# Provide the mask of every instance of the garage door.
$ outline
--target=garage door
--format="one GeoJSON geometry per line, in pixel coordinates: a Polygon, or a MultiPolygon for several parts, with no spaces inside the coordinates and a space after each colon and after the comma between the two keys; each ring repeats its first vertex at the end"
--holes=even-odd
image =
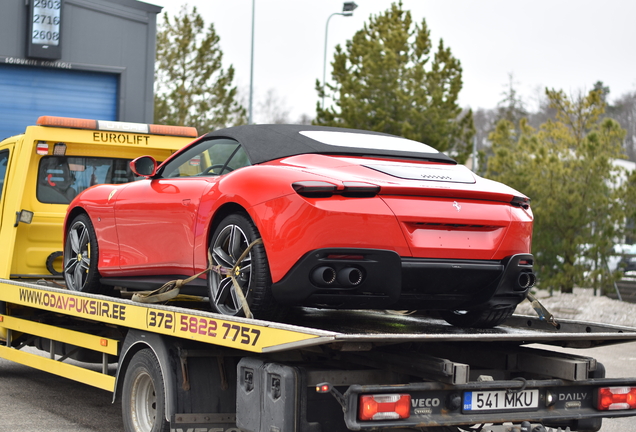
{"type": "Polygon", "coordinates": [[[118,76],[113,74],[5,65],[0,65],[0,140],[12,135],[24,132],[26,126],[35,124],[38,117],[44,115],[60,116],[107,120],[117,120],[117,98],[118,76]]]}

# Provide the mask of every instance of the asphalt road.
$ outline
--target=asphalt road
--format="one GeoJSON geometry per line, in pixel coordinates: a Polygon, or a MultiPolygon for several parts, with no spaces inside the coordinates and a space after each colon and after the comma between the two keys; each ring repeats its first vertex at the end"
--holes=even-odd
{"type": "MultiPolygon", "coordinates": [[[[591,357],[595,358],[605,366],[606,370],[606,377],[611,378],[628,377],[632,377],[636,376],[636,342],[631,342],[612,346],[587,349],[562,349],[562,351],[591,357]]],[[[636,430],[636,417],[626,417],[628,418],[608,419],[604,419],[601,432],[631,432],[636,430]]]]}
{"type": "MultiPolygon", "coordinates": [[[[8,361],[0,358],[0,432],[111,432],[123,430],[119,403],[111,404],[112,395],[110,393],[8,361]]],[[[636,342],[607,347],[567,351],[596,358],[606,366],[608,377],[627,377],[636,375],[636,342]]],[[[622,419],[604,420],[602,432],[622,432],[635,430],[635,421],[634,417],[622,419]]]]}
{"type": "Polygon", "coordinates": [[[2,359],[0,359],[0,432],[66,432],[123,431],[120,405],[111,403],[112,393],[2,359]]]}

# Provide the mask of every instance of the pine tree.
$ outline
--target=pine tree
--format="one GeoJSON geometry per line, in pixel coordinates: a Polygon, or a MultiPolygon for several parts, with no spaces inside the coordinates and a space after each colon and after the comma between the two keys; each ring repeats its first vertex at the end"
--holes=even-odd
{"type": "Polygon", "coordinates": [[[223,54],[220,47],[220,39],[211,23],[206,32],[204,20],[194,6],[190,12],[185,4],[173,19],[166,13],[158,30],[155,81],[155,122],[163,124],[194,126],[201,133],[228,126],[245,123],[245,110],[237,101],[237,88],[232,86],[234,71],[232,65],[225,71],[222,66],[223,54]]]}
{"type": "Polygon", "coordinates": [[[625,132],[616,121],[602,117],[605,107],[600,89],[570,99],[561,91],[545,90],[551,108],[556,111],[556,118],[548,120],[537,130],[530,127],[526,120],[522,120],[518,129],[509,121],[502,119],[490,137],[494,154],[488,163],[487,177],[506,183],[531,197],[535,219],[533,245],[541,286],[559,289],[563,292],[571,292],[574,286],[584,284],[598,288],[607,288],[615,277],[609,273],[607,262],[615,241],[623,237],[628,200],[626,195],[628,190],[621,180],[627,177],[612,161],[623,157],[622,142],[625,132]]]}
{"type": "MultiPolygon", "coordinates": [[[[385,12],[371,17],[369,22],[348,41],[344,50],[338,45],[334,56],[332,78],[336,84],[326,84],[324,91],[334,98],[334,106],[322,108],[318,102],[315,124],[345,127],[384,132],[401,136],[428,144],[441,151],[448,152],[463,162],[470,151],[474,129],[471,111],[463,112],[458,103],[458,96],[462,86],[462,69],[460,63],[440,39],[434,56],[430,57],[432,46],[429,29],[424,19],[420,25],[413,25],[411,13],[402,9],[401,1],[385,12]]],[[[323,95],[323,86],[318,81],[315,85],[321,99],[323,95]]]]}

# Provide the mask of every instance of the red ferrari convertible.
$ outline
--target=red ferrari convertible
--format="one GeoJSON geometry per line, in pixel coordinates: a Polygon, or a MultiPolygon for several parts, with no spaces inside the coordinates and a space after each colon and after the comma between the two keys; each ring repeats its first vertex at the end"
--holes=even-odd
{"type": "Polygon", "coordinates": [[[243,301],[258,319],[278,319],[289,306],[362,309],[437,310],[446,321],[457,326],[492,327],[509,317],[535,281],[531,243],[533,218],[528,197],[504,185],[480,177],[428,145],[386,134],[348,129],[299,125],[246,125],[205,134],[160,164],[147,155],[130,163],[131,172],[145,179],[121,185],[98,185],[84,191],[70,204],[65,223],[64,276],[69,289],[106,294],[116,286],[138,291],[156,288],[169,281],[205,272],[181,290],[209,297],[213,310],[226,315],[244,315],[243,301]]]}

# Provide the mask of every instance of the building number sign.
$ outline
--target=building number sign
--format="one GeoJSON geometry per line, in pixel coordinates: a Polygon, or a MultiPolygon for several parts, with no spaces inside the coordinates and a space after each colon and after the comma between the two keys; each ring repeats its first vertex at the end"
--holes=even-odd
{"type": "Polygon", "coordinates": [[[61,58],[61,38],[62,0],[30,0],[29,9],[29,20],[28,51],[27,55],[31,57],[51,59],[57,59],[61,58]]]}

